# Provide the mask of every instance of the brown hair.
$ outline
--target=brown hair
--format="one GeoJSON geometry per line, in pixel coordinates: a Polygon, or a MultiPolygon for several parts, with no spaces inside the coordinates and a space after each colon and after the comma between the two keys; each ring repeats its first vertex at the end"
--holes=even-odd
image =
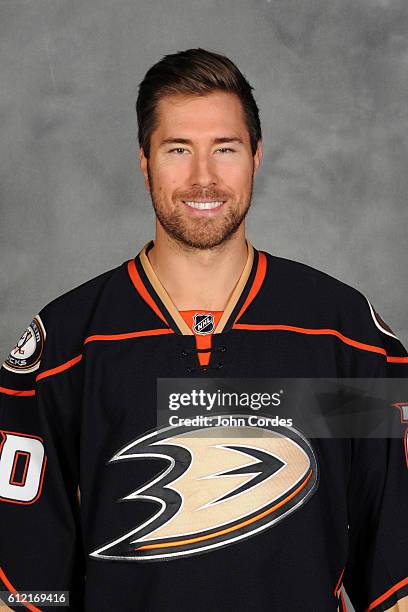
{"type": "Polygon", "coordinates": [[[241,101],[250,138],[252,154],[255,154],[258,142],[262,137],[259,110],[252,94],[253,89],[244,76],[233,62],[226,56],[200,48],[196,48],[164,56],[161,60],[149,69],[140,85],[136,106],[139,146],[143,148],[146,157],[150,157],[150,138],[157,125],[156,107],[160,99],[167,95],[183,94],[204,95],[217,90],[235,93],[241,101]]]}

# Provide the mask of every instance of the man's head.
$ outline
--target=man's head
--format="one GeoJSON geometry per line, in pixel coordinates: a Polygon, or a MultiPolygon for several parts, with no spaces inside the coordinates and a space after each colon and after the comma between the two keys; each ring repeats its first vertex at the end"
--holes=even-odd
{"type": "Polygon", "coordinates": [[[200,249],[214,248],[229,239],[240,227],[243,232],[243,221],[250,205],[254,176],[262,158],[261,129],[257,105],[251,93],[252,88],[237,67],[227,57],[202,49],[192,49],[166,56],[148,71],[140,86],[136,107],[139,127],[140,162],[147,188],[150,192],[159,225],[170,237],[187,246],[200,249]]]}

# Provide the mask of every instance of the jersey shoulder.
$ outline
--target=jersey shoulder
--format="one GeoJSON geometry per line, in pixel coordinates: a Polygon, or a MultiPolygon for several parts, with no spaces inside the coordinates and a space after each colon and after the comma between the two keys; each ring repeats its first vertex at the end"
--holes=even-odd
{"type": "Polygon", "coordinates": [[[321,270],[299,261],[289,259],[266,253],[269,271],[269,276],[277,278],[284,291],[290,293],[303,291],[303,300],[307,293],[313,301],[318,301],[326,305],[341,307],[346,304],[353,303],[358,304],[366,300],[365,296],[356,288],[337,278],[321,270]]]}
{"type": "Polygon", "coordinates": [[[126,284],[126,262],[123,263],[84,282],[53,299],[40,309],[33,317],[4,360],[1,369],[2,377],[12,384],[23,383],[34,380],[42,371],[58,367],[67,362],[78,357],[82,353],[84,341],[88,333],[88,329],[96,312],[98,312],[101,300],[109,303],[114,295],[121,295],[126,284]]]}
{"type": "Polygon", "coordinates": [[[407,354],[396,334],[377,312],[370,299],[358,289],[327,273],[304,263],[265,253],[267,262],[267,270],[258,301],[255,305],[251,317],[261,318],[265,322],[311,329],[329,329],[362,343],[384,346],[394,354],[407,354]]]}
{"type": "Polygon", "coordinates": [[[122,264],[102,273],[97,275],[57,296],[45,305],[40,312],[45,317],[51,322],[54,319],[64,318],[68,316],[73,321],[78,321],[91,312],[95,304],[108,285],[120,274],[124,264],[122,264]]]}
{"type": "Polygon", "coordinates": [[[264,251],[267,262],[267,269],[262,289],[260,301],[271,302],[275,304],[281,304],[281,314],[300,322],[315,324],[327,323],[338,315],[347,313],[350,309],[366,309],[368,300],[359,290],[325,272],[304,263],[273,255],[264,251]]]}

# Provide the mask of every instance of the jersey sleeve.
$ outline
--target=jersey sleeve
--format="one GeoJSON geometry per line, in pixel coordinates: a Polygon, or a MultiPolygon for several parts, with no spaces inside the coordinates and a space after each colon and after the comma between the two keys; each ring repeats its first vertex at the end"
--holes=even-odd
{"type": "MultiPolygon", "coordinates": [[[[58,321],[51,321],[46,306],[30,323],[2,364],[0,372],[0,523],[2,527],[0,538],[0,592],[69,591],[72,609],[81,609],[74,604],[81,600],[84,580],[84,563],[81,543],[78,487],[79,475],[78,455],[81,378],[79,359],[75,366],[59,358],[52,329],[58,326],[58,321]]],[[[39,602],[26,607],[32,610],[47,610],[60,609],[49,604],[44,609],[39,602]]],[[[23,609],[6,603],[11,610],[23,609]]]]}
{"type": "MultiPolygon", "coordinates": [[[[343,583],[356,611],[369,611],[377,612],[389,610],[395,612],[408,611],[408,449],[407,445],[408,427],[408,395],[400,397],[408,388],[405,382],[396,386],[395,402],[388,405],[392,419],[396,419],[401,429],[401,437],[363,439],[359,438],[352,439],[352,461],[348,495],[349,548],[348,559],[344,572],[343,583]]],[[[376,345],[380,350],[375,367],[367,376],[408,379],[408,354],[398,338],[368,302],[369,313],[367,313],[369,324],[377,335],[376,345]]]]}

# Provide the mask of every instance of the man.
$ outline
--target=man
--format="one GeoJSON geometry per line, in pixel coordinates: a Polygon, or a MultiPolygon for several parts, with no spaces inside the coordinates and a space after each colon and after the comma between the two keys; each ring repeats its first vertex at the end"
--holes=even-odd
{"type": "MultiPolygon", "coordinates": [[[[360,292],[315,269],[255,249],[246,238],[244,220],[250,205],[253,181],[262,159],[261,126],[249,83],[233,63],[225,57],[199,48],[165,56],[145,74],[137,101],[141,168],[157,217],[155,238],[134,258],[55,299],[36,316],[3,364],[1,375],[0,511],[2,530],[0,562],[0,582],[4,591],[70,591],[70,609],[92,611],[123,610],[263,610],[315,612],[345,609],[341,586],[345,585],[357,610],[408,610],[408,466],[403,438],[307,439],[299,429],[262,427],[261,435],[248,436],[248,428],[216,427],[210,437],[203,426],[160,426],[156,410],[157,379],[209,379],[406,377],[408,363],[406,350],[360,292]]],[[[401,428],[405,428],[405,398],[399,398],[401,428]]],[[[28,610],[42,609],[41,603],[27,602],[28,610]]]]}

